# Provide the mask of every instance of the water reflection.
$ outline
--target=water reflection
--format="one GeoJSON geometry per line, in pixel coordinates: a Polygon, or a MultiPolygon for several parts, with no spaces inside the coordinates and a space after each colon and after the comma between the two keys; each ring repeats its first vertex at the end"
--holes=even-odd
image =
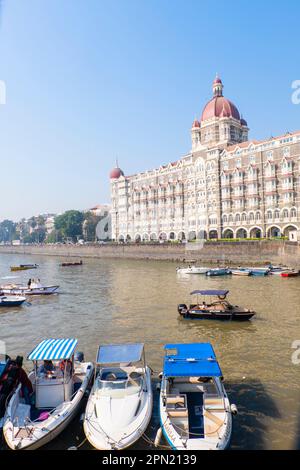
{"type": "MultiPolygon", "coordinates": [[[[55,257],[39,257],[0,255],[0,277],[9,275],[9,265],[34,262],[40,265],[39,270],[21,273],[17,280],[27,282],[29,277],[38,277],[45,282],[60,285],[61,295],[29,299],[32,305],[16,309],[0,309],[0,339],[6,341],[9,354],[26,354],[44,337],[76,336],[79,340],[79,350],[84,351],[86,359],[94,361],[98,344],[140,341],[146,343],[146,358],[156,373],[162,370],[162,345],[167,342],[187,342],[208,341],[212,343],[219,359],[231,401],[237,404],[240,414],[235,418],[232,448],[263,448],[268,449],[299,448],[299,396],[300,384],[299,367],[291,363],[291,344],[296,339],[300,339],[299,313],[300,278],[283,279],[277,276],[269,277],[233,277],[207,278],[203,276],[177,276],[175,263],[157,261],[101,260],[87,259],[82,266],[64,268],[58,265],[63,260],[55,257]],[[257,315],[248,323],[184,320],[177,313],[177,303],[189,303],[191,290],[208,288],[229,289],[229,302],[256,310],[257,315]]],[[[50,448],[65,448],[81,440],[82,429],[77,417],[63,435],[50,444],[50,448]]],[[[151,436],[156,425],[155,416],[149,431],[151,436]]],[[[136,446],[147,446],[141,440],[136,446]]]]}

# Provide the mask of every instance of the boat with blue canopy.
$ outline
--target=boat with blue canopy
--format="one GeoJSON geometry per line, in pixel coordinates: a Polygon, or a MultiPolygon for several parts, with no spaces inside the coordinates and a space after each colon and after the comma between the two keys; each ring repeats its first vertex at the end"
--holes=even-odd
{"type": "Polygon", "coordinates": [[[229,291],[227,290],[213,290],[198,290],[192,291],[190,295],[196,296],[196,302],[190,304],[189,307],[185,304],[178,304],[178,312],[183,318],[188,319],[224,320],[239,321],[243,321],[251,319],[255,315],[254,311],[230,304],[227,298],[229,291]]]}
{"type": "Polygon", "coordinates": [[[229,400],[222,382],[223,378],[222,372],[211,343],[193,343],[191,344],[168,344],[164,346],[165,353],[160,392],[160,420],[163,433],[172,449],[181,450],[220,450],[225,449],[229,446],[232,429],[232,414],[237,412],[235,405],[230,406],[229,400]]]}
{"type": "Polygon", "coordinates": [[[151,419],[153,400],[151,382],[151,370],[146,364],[144,347],[142,343],[132,344],[104,345],[99,347],[96,360],[95,381],[86,408],[84,420],[84,430],[87,438],[94,448],[102,450],[120,450],[129,447],[143,435],[151,419]]]}
{"type": "Polygon", "coordinates": [[[49,442],[63,431],[78,411],[83,397],[93,376],[93,363],[84,361],[83,353],[75,353],[78,340],[74,338],[56,338],[42,340],[31,352],[28,356],[28,360],[33,361],[34,369],[28,376],[33,388],[33,396],[26,400],[21,384],[17,387],[8,404],[4,420],[3,434],[8,445],[11,449],[36,449],[49,442]]]}

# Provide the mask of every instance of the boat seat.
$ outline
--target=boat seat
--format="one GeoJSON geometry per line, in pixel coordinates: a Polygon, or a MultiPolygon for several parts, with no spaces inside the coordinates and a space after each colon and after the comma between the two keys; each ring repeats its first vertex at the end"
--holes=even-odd
{"type": "Polygon", "coordinates": [[[213,410],[224,410],[224,403],[223,399],[219,398],[208,398],[204,397],[204,408],[208,410],[210,409],[213,410]]]}
{"type": "Polygon", "coordinates": [[[188,410],[186,409],[181,409],[183,410],[177,409],[173,409],[171,410],[167,409],[167,414],[168,412],[169,417],[173,418],[179,418],[188,417],[188,410]]]}
{"type": "Polygon", "coordinates": [[[185,396],[181,395],[175,395],[177,396],[171,395],[173,396],[167,396],[166,399],[166,404],[173,404],[175,405],[177,403],[185,405],[185,396]]]}
{"type": "Polygon", "coordinates": [[[224,420],[219,418],[219,417],[209,411],[205,409],[204,410],[203,414],[205,418],[211,421],[217,425],[217,426],[221,426],[224,422],[224,420]]]}

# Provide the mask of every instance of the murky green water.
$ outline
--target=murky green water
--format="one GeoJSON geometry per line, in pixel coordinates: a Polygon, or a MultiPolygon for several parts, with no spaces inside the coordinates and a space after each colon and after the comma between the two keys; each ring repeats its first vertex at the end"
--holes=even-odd
{"type": "MultiPolygon", "coordinates": [[[[32,262],[40,264],[39,270],[17,273],[16,282],[27,281],[29,277],[39,277],[44,284],[60,284],[60,295],[48,297],[32,298],[30,306],[0,310],[0,339],[6,342],[7,350],[10,355],[21,354],[25,356],[42,339],[48,337],[76,336],[79,340],[79,350],[84,351],[86,359],[94,360],[98,345],[105,343],[141,341],[145,343],[147,361],[156,372],[162,369],[162,345],[167,342],[187,342],[208,341],[213,344],[225,378],[225,385],[231,401],[237,405],[240,413],[235,417],[231,449],[300,449],[300,366],[292,363],[292,342],[300,338],[300,278],[283,279],[277,276],[250,278],[237,277],[209,278],[202,276],[192,276],[180,277],[176,275],[176,264],[167,262],[86,259],[81,267],[62,268],[58,264],[64,260],[54,257],[18,256],[0,254],[0,277],[15,275],[9,271],[9,265],[32,262]],[[182,320],[177,313],[177,303],[189,301],[189,291],[199,288],[228,288],[231,293],[230,300],[234,303],[257,310],[257,315],[252,321],[245,323],[228,323],[182,320]]],[[[50,448],[65,448],[81,442],[84,438],[78,416],[61,436],[46,447],[50,448]]],[[[147,434],[153,437],[157,428],[157,409],[147,434]]],[[[141,440],[135,447],[144,448],[148,445],[141,440]]],[[[1,278],[1,283],[8,282],[1,278]]],[[[82,448],[89,448],[86,443],[82,448]]]]}

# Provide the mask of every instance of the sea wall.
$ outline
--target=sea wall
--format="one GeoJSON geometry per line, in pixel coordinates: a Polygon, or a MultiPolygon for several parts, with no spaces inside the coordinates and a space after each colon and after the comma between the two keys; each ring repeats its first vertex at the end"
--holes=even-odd
{"type": "Polygon", "coordinates": [[[207,263],[228,265],[249,264],[262,265],[267,263],[280,264],[285,264],[300,269],[300,244],[293,242],[280,240],[276,241],[264,241],[216,242],[177,244],[142,244],[122,245],[112,244],[98,245],[94,244],[81,246],[75,245],[32,245],[10,246],[0,246],[0,253],[7,253],[33,255],[42,255],[57,256],[62,258],[69,257],[86,258],[116,258],[162,260],[182,261],[185,259],[194,259],[200,262],[207,263]]]}

